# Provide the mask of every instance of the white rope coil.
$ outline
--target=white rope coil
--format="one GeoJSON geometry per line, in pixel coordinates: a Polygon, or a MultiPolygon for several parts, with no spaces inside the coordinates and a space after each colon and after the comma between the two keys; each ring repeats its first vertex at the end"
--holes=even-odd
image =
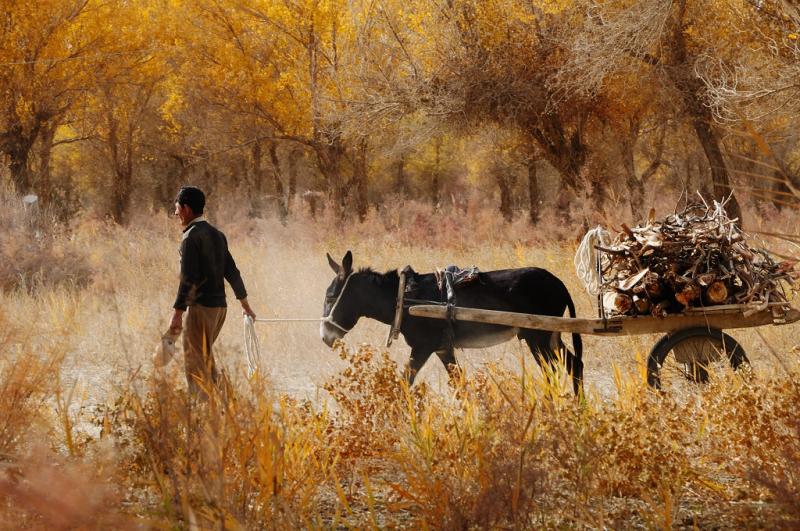
{"type": "Polygon", "coordinates": [[[606,246],[610,243],[610,234],[600,226],[597,227],[587,232],[577,250],[574,261],[577,276],[582,281],[587,292],[592,295],[598,295],[600,291],[600,276],[597,263],[598,257],[598,252],[595,248],[595,245],[606,246]]]}
{"type": "Polygon", "coordinates": [[[248,368],[248,376],[252,376],[256,371],[260,371],[261,365],[261,359],[260,344],[255,331],[255,322],[275,323],[290,322],[319,322],[323,320],[319,318],[258,318],[254,319],[248,315],[244,315],[244,339],[245,355],[248,368]]]}
{"type": "Polygon", "coordinates": [[[248,315],[244,315],[244,341],[246,360],[248,367],[248,376],[251,376],[260,369],[260,345],[254,327],[254,320],[248,315]]]}

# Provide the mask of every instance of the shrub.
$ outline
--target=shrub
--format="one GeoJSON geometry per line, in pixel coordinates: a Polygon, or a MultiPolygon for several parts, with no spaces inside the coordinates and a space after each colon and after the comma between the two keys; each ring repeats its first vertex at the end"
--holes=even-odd
{"type": "Polygon", "coordinates": [[[73,285],[78,287],[87,285],[92,273],[85,255],[85,251],[74,245],[63,226],[52,217],[41,211],[26,211],[20,198],[6,191],[0,193],[0,262],[0,290],[24,289],[30,291],[57,285],[73,285]]]}

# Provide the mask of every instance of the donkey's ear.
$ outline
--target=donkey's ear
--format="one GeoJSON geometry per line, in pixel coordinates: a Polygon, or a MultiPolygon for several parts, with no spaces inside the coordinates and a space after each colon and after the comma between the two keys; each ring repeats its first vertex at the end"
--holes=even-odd
{"type": "Polygon", "coordinates": [[[336,274],[339,274],[341,267],[340,265],[336,263],[328,253],[326,253],[326,255],[328,262],[330,266],[336,274]]]}
{"type": "Polygon", "coordinates": [[[342,267],[344,271],[345,275],[348,275],[352,271],[352,267],[353,259],[352,253],[349,249],[343,259],[342,263],[342,267]]]}

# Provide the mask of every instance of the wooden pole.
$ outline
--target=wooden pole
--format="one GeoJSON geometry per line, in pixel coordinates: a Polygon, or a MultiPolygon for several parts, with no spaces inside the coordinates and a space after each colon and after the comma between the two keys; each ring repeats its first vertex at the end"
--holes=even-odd
{"type": "MultiPolygon", "coordinates": [[[[770,324],[784,324],[800,320],[800,311],[791,308],[777,317],[773,316],[772,309],[768,308],[748,316],[743,315],[744,307],[736,306],[715,311],[711,310],[669,315],[662,318],[643,316],[602,319],[568,318],[458,307],[454,308],[454,319],[462,321],[471,321],[523,328],[573,333],[609,336],[632,335],[674,332],[685,328],[702,327],[721,329],[745,328],[770,324]]],[[[440,319],[445,319],[447,315],[446,306],[428,305],[410,306],[409,311],[412,316],[440,319]]]]}

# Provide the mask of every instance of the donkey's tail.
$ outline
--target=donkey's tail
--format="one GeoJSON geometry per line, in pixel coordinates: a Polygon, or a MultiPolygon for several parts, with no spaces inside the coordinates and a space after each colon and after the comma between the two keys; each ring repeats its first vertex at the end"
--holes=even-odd
{"type": "MultiPolygon", "coordinates": [[[[573,348],[575,349],[575,355],[578,362],[578,365],[582,367],[582,351],[583,347],[582,343],[582,339],[579,333],[573,332],[572,337],[573,348]]],[[[570,318],[575,318],[576,314],[575,307],[571,296],[567,290],[567,304],[570,318]]]]}
{"type": "MultiPolygon", "coordinates": [[[[580,360],[583,353],[583,341],[580,334],[576,332],[572,332],[572,345],[575,349],[575,354],[580,360]]],[[[572,301],[572,297],[570,295],[567,291],[567,309],[569,309],[569,316],[573,319],[575,319],[575,305],[572,301]]]]}

